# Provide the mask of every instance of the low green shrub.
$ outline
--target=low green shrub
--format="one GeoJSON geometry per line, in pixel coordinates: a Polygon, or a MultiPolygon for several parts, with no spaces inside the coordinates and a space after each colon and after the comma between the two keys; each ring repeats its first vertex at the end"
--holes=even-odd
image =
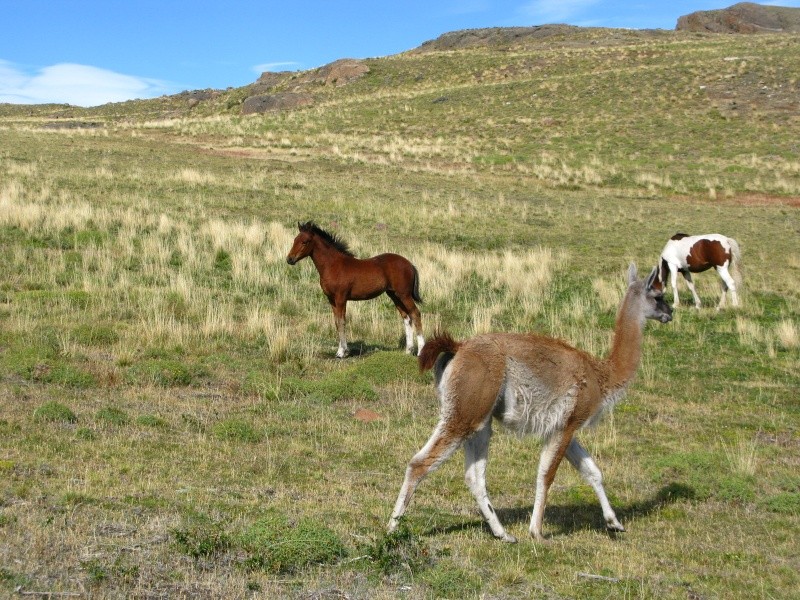
{"type": "Polygon", "coordinates": [[[33,414],[34,421],[39,422],[60,422],[73,423],[77,421],[77,415],[68,407],[55,401],[48,401],[36,408],[33,414]]]}
{"type": "Polygon", "coordinates": [[[197,382],[201,378],[207,376],[207,370],[201,366],[193,364],[189,364],[173,359],[148,359],[133,365],[127,370],[126,378],[129,383],[137,384],[148,383],[166,387],[187,386],[197,382]]]}
{"type": "Polygon", "coordinates": [[[347,553],[344,545],[333,531],[311,519],[304,519],[293,525],[286,516],[276,511],[272,511],[242,531],[237,538],[237,543],[249,556],[246,562],[252,568],[258,568],[274,573],[289,573],[296,572],[308,565],[333,563],[347,553]]]}
{"type": "Polygon", "coordinates": [[[220,553],[228,549],[231,544],[230,537],[224,530],[221,524],[202,514],[194,514],[186,518],[182,526],[172,529],[171,532],[178,550],[194,558],[204,557],[220,553]]]}
{"type": "Polygon", "coordinates": [[[217,439],[250,443],[257,443],[263,439],[263,433],[252,426],[252,424],[244,420],[232,418],[224,420],[214,425],[212,430],[217,439]]]}
{"type": "Polygon", "coordinates": [[[113,425],[124,426],[130,422],[130,418],[126,412],[115,407],[108,406],[99,410],[96,415],[97,420],[113,425]]]}

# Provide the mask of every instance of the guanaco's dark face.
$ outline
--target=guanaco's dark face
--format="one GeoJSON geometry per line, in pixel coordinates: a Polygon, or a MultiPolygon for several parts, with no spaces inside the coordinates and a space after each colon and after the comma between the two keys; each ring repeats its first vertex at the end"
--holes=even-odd
{"type": "Polygon", "coordinates": [[[657,320],[663,323],[669,323],[672,319],[672,307],[664,300],[664,286],[662,278],[659,275],[657,267],[652,270],[645,283],[645,291],[648,305],[647,307],[646,318],[657,320]]]}

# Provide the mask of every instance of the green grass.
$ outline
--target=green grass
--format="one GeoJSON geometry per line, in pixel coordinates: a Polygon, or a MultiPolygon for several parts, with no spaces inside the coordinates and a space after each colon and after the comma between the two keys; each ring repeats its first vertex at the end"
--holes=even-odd
{"type": "MultiPolygon", "coordinates": [[[[294,112],[242,117],[237,112],[246,90],[230,90],[190,110],[180,97],[85,108],[0,106],[0,517],[0,592],[84,593],[100,598],[150,593],[163,596],[368,597],[789,598],[800,585],[794,560],[800,522],[797,437],[800,424],[796,390],[800,387],[798,198],[797,36],[724,36],[584,30],[512,48],[401,55],[369,60],[370,75],[345,87],[315,87],[316,106],[294,112]],[[424,333],[446,328],[460,339],[488,329],[553,334],[595,354],[606,354],[628,262],[646,271],[675,231],[720,231],[740,240],[745,262],[743,304],[737,311],[681,308],[670,325],[647,324],[641,372],[613,418],[580,435],[604,472],[606,489],[628,533],[609,537],[592,490],[568,467],[559,471],[545,513],[546,546],[527,539],[539,443],[495,432],[487,480],[499,518],[521,542],[511,547],[491,538],[463,481],[462,458],[454,457],[421,484],[398,533],[384,533],[408,460],[425,442],[439,415],[431,377],[402,352],[400,319],[386,297],[348,305],[348,336],[354,356],[338,362],[331,311],[310,260],[291,267],[284,260],[299,222],[309,218],[342,236],[360,257],[399,251],[420,268],[424,333]],[[101,127],[50,128],[54,122],[97,121],[101,127]],[[376,415],[369,423],[355,417],[363,408],[376,415]]],[[[714,307],[720,290],[714,273],[695,277],[704,306],[714,307]]]]}

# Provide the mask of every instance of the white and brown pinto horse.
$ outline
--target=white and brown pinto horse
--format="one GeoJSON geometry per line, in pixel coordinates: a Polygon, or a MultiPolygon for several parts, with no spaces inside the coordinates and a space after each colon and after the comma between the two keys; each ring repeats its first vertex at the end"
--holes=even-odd
{"type": "Polygon", "coordinates": [[[738,306],[737,283],[740,283],[740,270],[741,256],[739,246],[735,239],[719,234],[689,235],[677,232],[666,244],[661,254],[661,266],[660,279],[666,284],[666,274],[669,270],[674,297],[672,302],[676,308],[680,305],[677,284],[677,273],[682,274],[692,294],[696,308],[701,308],[701,303],[692,280],[691,274],[705,271],[714,267],[721,278],[722,290],[718,310],[725,305],[727,291],[730,291],[732,306],[738,306]]]}

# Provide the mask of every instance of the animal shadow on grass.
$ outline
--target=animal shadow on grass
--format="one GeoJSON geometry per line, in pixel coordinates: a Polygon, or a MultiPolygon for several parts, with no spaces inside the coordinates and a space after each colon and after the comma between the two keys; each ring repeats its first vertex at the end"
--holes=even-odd
{"type": "MultiPolygon", "coordinates": [[[[589,527],[606,531],[613,540],[621,533],[607,530],[601,512],[599,504],[595,501],[587,502],[550,505],[545,509],[545,525],[549,530],[548,538],[571,534],[589,527]]],[[[663,487],[649,500],[637,501],[618,507],[617,514],[623,524],[635,517],[647,516],[675,502],[694,499],[696,495],[693,487],[682,483],[674,482],[663,487]]],[[[498,517],[504,525],[516,525],[530,522],[533,506],[495,509],[498,517]]],[[[491,536],[491,530],[482,519],[470,519],[472,520],[455,525],[428,528],[426,535],[432,535],[450,533],[479,528],[491,536]]]]}
{"type": "MultiPolygon", "coordinates": [[[[380,344],[368,343],[362,340],[356,340],[348,342],[348,353],[344,360],[354,357],[364,357],[380,351],[385,351],[394,350],[395,348],[380,344]]],[[[336,360],[342,360],[341,358],[331,357],[336,360]]]]}

